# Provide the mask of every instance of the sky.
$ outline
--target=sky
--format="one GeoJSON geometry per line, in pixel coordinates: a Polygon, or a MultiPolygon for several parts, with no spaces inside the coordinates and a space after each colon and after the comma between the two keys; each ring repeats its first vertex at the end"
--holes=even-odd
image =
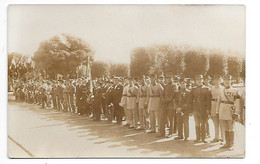
{"type": "Polygon", "coordinates": [[[246,41],[245,30],[245,10],[244,6],[233,6],[227,5],[209,6],[189,5],[191,6],[177,5],[12,5],[8,7],[8,53],[17,52],[26,55],[33,55],[38,48],[41,42],[47,40],[56,35],[67,33],[85,40],[95,52],[94,58],[97,60],[119,63],[129,63],[131,51],[138,47],[146,47],[160,44],[179,45],[189,45],[193,47],[200,47],[219,50],[237,52],[244,57],[245,53],[245,45],[246,41]]]}

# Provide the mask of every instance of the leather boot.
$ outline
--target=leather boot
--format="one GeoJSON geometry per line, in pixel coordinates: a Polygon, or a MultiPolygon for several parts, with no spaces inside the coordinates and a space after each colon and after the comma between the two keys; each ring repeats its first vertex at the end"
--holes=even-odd
{"type": "Polygon", "coordinates": [[[228,149],[231,150],[235,149],[234,148],[234,131],[229,131],[229,145],[228,149]]]}
{"type": "Polygon", "coordinates": [[[225,135],[226,141],[224,146],[220,147],[222,149],[230,148],[229,147],[230,142],[229,131],[225,131],[225,135]]]}

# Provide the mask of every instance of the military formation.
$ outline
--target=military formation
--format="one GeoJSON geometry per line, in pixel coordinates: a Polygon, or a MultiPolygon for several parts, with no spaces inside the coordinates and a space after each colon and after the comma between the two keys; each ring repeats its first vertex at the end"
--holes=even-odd
{"type": "Polygon", "coordinates": [[[206,76],[198,75],[193,79],[187,78],[183,78],[177,75],[174,76],[169,73],[157,77],[156,75],[144,76],[141,78],[131,77],[98,78],[91,80],[84,78],[61,80],[30,80],[24,81],[20,80],[16,80],[13,85],[14,94],[17,101],[23,101],[30,104],[38,104],[44,109],[53,109],[90,118],[96,121],[110,121],[123,127],[131,129],[144,131],[147,133],[157,133],[156,137],[161,138],[165,137],[170,138],[177,133],[177,137],[173,139],[187,141],[190,135],[189,122],[190,118],[194,116],[195,124],[196,142],[202,142],[206,143],[210,142],[222,144],[221,149],[233,150],[235,129],[234,126],[235,121],[239,121],[241,113],[244,107],[241,103],[242,100],[237,88],[232,87],[232,79],[231,75],[222,77],[218,76],[206,76]],[[208,120],[212,119],[215,131],[213,140],[209,141],[210,134],[208,120]]]}

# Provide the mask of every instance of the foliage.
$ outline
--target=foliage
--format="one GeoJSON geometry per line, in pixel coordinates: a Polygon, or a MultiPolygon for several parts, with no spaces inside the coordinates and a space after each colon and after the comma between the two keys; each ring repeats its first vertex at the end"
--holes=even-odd
{"type": "Polygon", "coordinates": [[[41,42],[39,47],[38,49],[34,54],[33,60],[35,61],[35,65],[37,69],[44,70],[45,70],[47,74],[49,74],[51,78],[55,78],[55,75],[59,73],[65,76],[75,73],[76,68],[83,62],[83,63],[88,61],[88,56],[92,62],[93,58],[93,52],[89,45],[85,42],[79,38],[77,38],[67,34],[62,34],[53,37],[50,39],[46,41],[41,42]]]}

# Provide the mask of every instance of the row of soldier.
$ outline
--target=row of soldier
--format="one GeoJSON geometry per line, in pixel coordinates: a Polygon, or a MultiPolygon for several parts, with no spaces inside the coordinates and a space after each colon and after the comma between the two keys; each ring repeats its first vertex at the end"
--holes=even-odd
{"type": "Polygon", "coordinates": [[[139,79],[130,77],[126,78],[115,77],[111,80],[99,79],[93,80],[91,84],[86,78],[81,78],[74,80],[60,80],[56,81],[42,80],[17,81],[14,85],[14,93],[17,100],[21,100],[26,102],[39,104],[44,108],[51,108],[80,115],[92,117],[96,121],[103,119],[115,122],[130,129],[144,130],[148,133],[158,133],[157,137],[170,137],[177,132],[179,136],[174,139],[183,139],[187,141],[189,137],[189,120],[192,114],[195,121],[196,138],[195,142],[207,142],[206,139],[209,135],[209,130],[208,119],[211,118],[214,124],[215,134],[214,139],[210,142],[221,142],[226,144],[222,148],[232,149],[234,142],[234,121],[238,119],[241,110],[240,101],[240,97],[237,89],[231,87],[232,76],[225,76],[223,85],[219,84],[221,80],[219,76],[214,76],[212,81],[213,85],[209,83],[210,77],[205,78],[201,75],[196,76],[194,81],[191,85],[189,78],[180,78],[177,76],[171,76],[166,73],[166,77],[162,76],[157,77],[153,75],[139,79]],[[168,134],[165,129],[169,129],[168,134]],[[126,122],[122,123],[123,119],[126,122]]]}

